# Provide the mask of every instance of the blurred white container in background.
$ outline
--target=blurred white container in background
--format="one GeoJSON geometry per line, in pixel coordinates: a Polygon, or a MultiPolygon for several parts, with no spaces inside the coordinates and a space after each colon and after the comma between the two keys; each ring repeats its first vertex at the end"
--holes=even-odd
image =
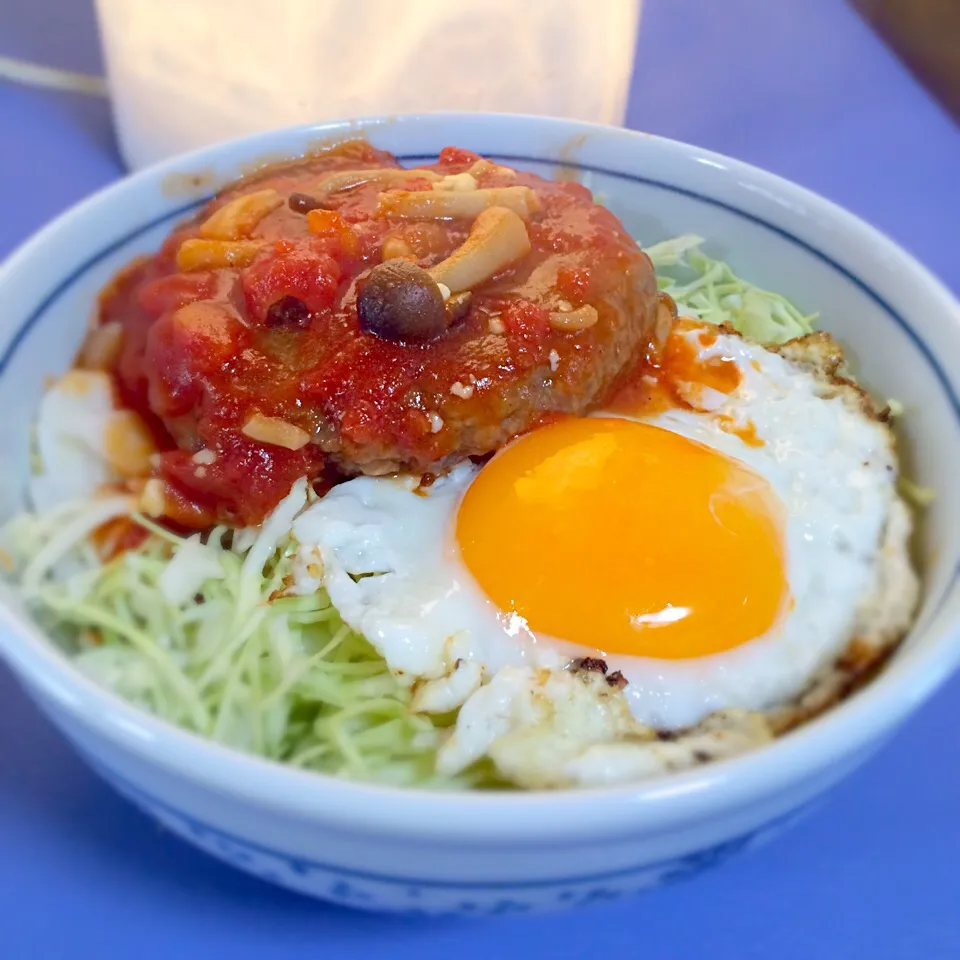
{"type": "Polygon", "coordinates": [[[624,120],[642,0],[365,0],[96,0],[118,138],[126,163],[135,169],[184,150],[274,127],[374,114],[445,110],[485,110],[550,115],[619,125],[624,120]]]}

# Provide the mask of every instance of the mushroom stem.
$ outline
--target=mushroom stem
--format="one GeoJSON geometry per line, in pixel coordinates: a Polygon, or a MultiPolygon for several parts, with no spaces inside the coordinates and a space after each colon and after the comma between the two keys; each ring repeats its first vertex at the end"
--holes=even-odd
{"type": "Polygon", "coordinates": [[[236,197],[219,208],[200,226],[199,235],[206,239],[224,241],[235,241],[248,237],[258,223],[270,213],[283,204],[283,199],[274,189],[265,189],[236,197]]]}
{"type": "MultiPolygon", "coordinates": [[[[447,258],[428,271],[435,281],[444,285],[454,294],[469,290],[487,280],[529,253],[531,246],[526,228],[520,216],[512,210],[504,207],[492,207],[481,212],[474,222],[469,235],[462,245],[447,258]]],[[[475,192],[464,196],[476,196],[475,192]]]]}
{"type": "Polygon", "coordinates": [[[550,312],[548,320],[553,329],[570,332],[588,329],[596,324],[599,318],[597,309],[589,303],[572,310],[550,312]]]}
{"type": "Polygon", "coordinates": [[[235,241],[225,241],[196,238],[190,238],[182,242],[177,253],[177,266],[181,271],[208,270],[232,267],[237,268],[249,265],[264,246],[262,242],[249,240],[235,241]]]}
{"type": "Polygon", "coordinates": [[[296,451],[305,446],[310,440],[310,434],[301,428],[280,418],[268,416],[258,413],[254,413],[241,428],[241,432],[249,438],[260,443],[279,446],[296,451]]]}
{"type": "Polygon", "coordinates": [[[380,194],[376,214],[380,217],[439,219],[474,219],[485,210],[495,207],[508,208],[524,220],[541,209],[535,191],[524,185],[463,191],[446,190],[412,191],[396,191],[380,194]]]}
{"type": "Polygon", "coordinates": [[[371,182],[377,182],[386,185],[401,184],[413,179],[424,179],[433,182],[442,180],[441,175],[432,170],[411,168],[370,168],[372,169],[349,170],[333,172],[323,177],[318,184],[317,192],[326,195],[355,188],[371,182]]]}

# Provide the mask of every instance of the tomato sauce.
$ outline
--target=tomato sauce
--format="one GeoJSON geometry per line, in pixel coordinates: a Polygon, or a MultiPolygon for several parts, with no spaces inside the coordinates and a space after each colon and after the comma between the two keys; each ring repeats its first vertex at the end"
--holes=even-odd
{"type": "Polygon", "coordinates": [[[223,191],[190,222],[174,230],[154,257],[132,264],[101,296],[100,323],[119,322],[124,330],[122,350],[114,372],[123,402],[141,414],[156,437],[160,453],[156,473],[167,485],[166,510],[170,519],[194,528],[217,522],[257,524],[304,474],[322,488],[352,472],[384,472],[394,460],[418,466],[458,454],[457,433],[437,427],[457,402],[457,389],[471,394],[469,414],[480,424],[508,419],[501,385],[548,366],[571,378],[586,378],[595,353],[613,339],[612,327],[602,309],[592,338],[559,333],[548,324],[550,310],[574,310],[622,287],[624,274],[646,260],[613,214],[594,203],[586,188],[500,167],[466,150],[447,148],[435,164],[389,182],[363,182],[325,196],[321,206],[308,209],[325,176],[344,171],[401,169],[391,156],[357,141],[306,159],[266,169],[223,191]],[[411,346],[363,334],[357,320],[358,283],[393,249],[403,250],[425,270],[451,255],[469,235],[470,220],[419,220],[377,215],[381,193],[430,189],[437,178],[472,171],[479,189],[524,186],[535,189],[540,210],[526,222],[532,250],[524,259],[471,291],[469,314],[437,342],[411,346]],[[186,262],[189,241],[203,240],[208,218],[238,198],[271,189],[282,198],[225,248],[237,261],[211,264],[186,262]],[[297,450],[249,438],[243,429],[254,415],[283,421],[311,438],[297,450]]]}

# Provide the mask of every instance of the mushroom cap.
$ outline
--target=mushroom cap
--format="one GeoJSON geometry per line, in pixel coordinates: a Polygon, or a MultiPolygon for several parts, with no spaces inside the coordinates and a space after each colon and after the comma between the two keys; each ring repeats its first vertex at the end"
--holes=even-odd
{"type": "Polygon", "coordinates": [[[437,338],[447,330],[448,322],[443,296],[437,283],[426,270],[406,260],[396,259],[376,265],[360,286],[357,304],[358,317],[361,329],[382,339],[400,342],[422,342],[437,338]]]}

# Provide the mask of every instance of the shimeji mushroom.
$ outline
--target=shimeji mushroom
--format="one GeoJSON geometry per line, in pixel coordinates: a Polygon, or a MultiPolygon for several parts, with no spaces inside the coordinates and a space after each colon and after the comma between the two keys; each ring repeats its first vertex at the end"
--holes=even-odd
{"type": "Polygon", "coordinates": [[[570,332],[574,332],[591,328],[598,322],[599,317],[597,309],[589,303],[574,309],[554,311],[550,313],[548,319],[551,326],[555,329],[570,332]]]}
{"type": "Polygon", "coordinates": [[[442,180],[443,176],[433,171],[424,169],[392,168],[373,168],[369,169],[337,171],[324,176],[318,183],[315,190],[315,194],[326,195],[352,189],[373,182],[380,183],[386,186],[401,184],[413,179],[421,179],[433,182],[442,180]]]}
{"type": "Polygon", "coordinates": [[[403,258],[389,259],[374,268],[360,287],[357,306],[361,329],[382,338],[404,342],[423,341],[436,338],[465,313],[469,305],[469,291],[528,254],[531,246],[524,221],[513,211],[503,207],[493,207],[482,211],[476,219],[466,240],[447,258],[427,271],[403,258]]]}
{"type": "Polygon", "coordinates": [[[309,193],[297,192],[290,195],[288,202],[290,209],[296,212],[305,214],[312,210],[323,208],[333,194],[351,190],[369,183],[377,183],[387,187],[402,185],[413,179],[417,179],[438,182],[445,178],[431,170],[420,169],[392,168],[372,168],[368,169],[335,171],[321,176],[309,193]]]}
{"type": "Polygon", "coordinates": [[[415,264],[403,259],[391,259],[376,266],[360,287],[357,302],[358,318],[361,329],[382,339],[404,342],[426,341],[436,338],[447,329],[449,322],[441,289],[428,272],[415,264]]]}
{"type": "MultiPolygon", "coordinates": [[[[483,210],[475,220],[469,235],[462,245],[447,258],[428,271],[433,280],[447,288],[453,295],[469,290],[489,279],[530,252],[531,245],[525,224],[517,213],[505,207],[496,206],[483,210]]],[[[477,192],[458,195],[470,197],[476,196],[477,192]]]]}
{"type": "Polygon", "coordinates": [[[263,247],[262,241],[246,240],[230,241],[194,238],[182,241],[177,253],[177,266],[181,271],[203,270],[246,266],[251,263],[263,247]]]}
{"type": "Polygon", "coordinates": [[[310,434],[301,428],[283,419],[264,415],[258,412],[249,417],[242,428],[242,433],[249,438],[261,443],[283,447],[287,449],[296,451],[305,446],[310,440],[310,434]]]}
{"type": "Polygon", "coordinates": [[[395,191],[379,194],[376,216],[399,218],[473,219],[487,210],[496,207],[509,209],[520,218],[527,219],[541,208],[534,189],[523,186],[510,186],[461,191],[455,190],[395,191]]]}
{"type": "Polygon", "coordinates": [[[240,240],[248,236],[262,219],[283,204],[283,199],[277,191],[272,189],[265,189],[237,197],[217,209],[200,227],[199,233],[202,238],[213,240],[230,241],[240,240]]]}

